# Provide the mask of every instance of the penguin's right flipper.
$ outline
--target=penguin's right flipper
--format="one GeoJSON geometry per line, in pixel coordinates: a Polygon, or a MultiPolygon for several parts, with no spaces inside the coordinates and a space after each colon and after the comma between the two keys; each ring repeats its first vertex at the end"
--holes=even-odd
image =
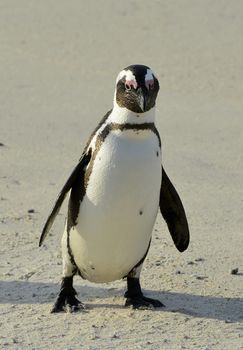
{"type": "Polygon", "coordinates": [[[88,164],[91,158],[91,152],[87,153],[89,154],[84,153],[80,159],[79,163],[77,165],[72,172],[62,189],[59,194],[55,204],[49,216],[48,217],[43,229],[41,235],[39,242],[39,246],[41,246],[46,236],[50,230],[56,217],[67,194],[71,189],[77,178],[81,173],[83,178],[84,178],[85,168],[88,164]]]}

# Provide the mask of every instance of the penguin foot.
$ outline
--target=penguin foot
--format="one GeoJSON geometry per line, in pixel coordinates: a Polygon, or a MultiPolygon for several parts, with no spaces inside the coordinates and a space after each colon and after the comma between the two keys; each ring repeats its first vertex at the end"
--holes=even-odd
{"type": "Polygon", "coordinates": [[[75,296],[77,293],[75,289],[74,289],[72,285],[73,277],[64,277],[62,281],[61,288],[60,292],[51,310],[51,313],[66,312],[74,312],[85,309],[85,305],[78,300],[75,296]]]}
{"type": "Polygon", "coordinates": [[[156,308],[165,307],[165,305],[161,302],[158,300],[150,298],[148,298],[142,295],[140,295],[136,297],[129,297],[126,299],[125,306],[127,307],[131,307],[134,309],[142,309],[140,310],[147,309],[152,309],[156,308]]]}
{"type": "Polygon", "coordinates": [[[125,293],[126,300],[125,305],[127,307],[131,307],[134,309],[151,309],[158,308],[166,306],[158,300],[150,298],[144,296],[141,289],[139,278],[136,278],[129,276],[127,278],[127,285],[128,289],[125,293]]]}
{"type": "Polygon", "coordinates": [[[59,295],[51,310],[51,313],[66,312],[72,313],[75,312],[86,309],[85,308],[85,305],[78,300],[74,295],[68,295],[64,298],[59,295]]]}

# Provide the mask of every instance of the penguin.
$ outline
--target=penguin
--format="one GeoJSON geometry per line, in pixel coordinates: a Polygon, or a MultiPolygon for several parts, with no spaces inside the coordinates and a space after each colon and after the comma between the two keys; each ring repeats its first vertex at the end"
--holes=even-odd
{"type": "Polygon", "coordinates": [[[67,194],[70,192],[68,210],[62,242],[63,274],[60,291],[51,312],[72,312],[86,308],[84,304],[76,298],[77,294],[73,286],[73,277],[77,274],[89,281],[96,283],[110,282],[121,279],[127,279],[127,289],[124,295],[125,299],[125,305],[135,309],[150,309],[164,306],[161,301],[146,297],[142,291],[140,283],[140,275],[143,263],[149,250],[153,228],[159,208],[166,223],[175,245],[180,252],[186,250],[189,244],[189,228],[184,208],[177,192],[162,166],[161,141],[159,133],[155,125],[155,110],[156,100],[159,90],[159,80],[148,66],[135,64],[125,68],[117,75],[113,107],[104,117],[92,134],[84,150],[78,163],[65,183],[45,224],[39,242],[41,246],[53,223],[67,194]]]}

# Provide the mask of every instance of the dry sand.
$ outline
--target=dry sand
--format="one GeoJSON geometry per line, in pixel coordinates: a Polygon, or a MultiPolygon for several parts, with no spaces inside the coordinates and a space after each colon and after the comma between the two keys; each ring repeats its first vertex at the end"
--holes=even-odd
{"type": "Polygon", "coordinates": [[[0,143],[0,180],[1,246],[0,333],[1,349],[157,349],[169,349],[232,350],[243,349],[243,261],[243,221],[242,217],[243,201],[243,114],[243,1],[232,0],[122,1],[103,0],[97,1],[52,1],[10,0],[0,2],[0,143]],[[38,241],[42,227],[59,190],[75,164],[91,131],[112,104],[115,77],[122,68],[132,63],[144,63],[152,67],[159,77],[161,88],[157,108],[157,124],[162,136],[164,166],[183,199],[191,229],[191,245],[183,255],[175,249],[166,227],[159,214],[154,230],[154,239],[142,273],[142,284],[147,294],[160,299],[166,304],[166,309],[157,311],[135,311],[123,308],[125,281],[101,285],[90,284],[77,277],[75,283],[81,300],[89,306],[88,312],[51,315],[49,311],[59,289],[61,270],[60,242],[66,210],[65,204],[44,246],[39,250],[38,241]],[[236,275],[229,273],[234,267],[239,269],[236,275]]]}

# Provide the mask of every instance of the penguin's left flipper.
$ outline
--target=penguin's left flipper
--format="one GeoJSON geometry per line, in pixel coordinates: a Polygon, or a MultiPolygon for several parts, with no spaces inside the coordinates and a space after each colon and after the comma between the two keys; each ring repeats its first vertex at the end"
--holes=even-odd
{"type": "Polygon", "coordinates": [[[184,208],[180,198],[176,190],[167,175],[163,167],[162,168],[162,182],[160,194],[160,210],[164,219],[166,222],[170,233],[177,249],[181,252],[187,249],[190,240],[189,229],[187,220],[184,208]]]}
{"type": "Polygon", "coordinates": [[[77,178],[81,174],[84,179],[84,177],[85,169],[89,162],[91,158],[91,152],[87,153],[89,154],[84,153],[80,159],[79,163],[77,165],[72,172],[65,184],[60,192],[53,208],[49,216],[48,217],[43,229],[41,235],[39,242],[39,246],[41,246],[46,236],[50,230],[57,215],[65,198],[67,194],[71,189],[77,178]]]}

